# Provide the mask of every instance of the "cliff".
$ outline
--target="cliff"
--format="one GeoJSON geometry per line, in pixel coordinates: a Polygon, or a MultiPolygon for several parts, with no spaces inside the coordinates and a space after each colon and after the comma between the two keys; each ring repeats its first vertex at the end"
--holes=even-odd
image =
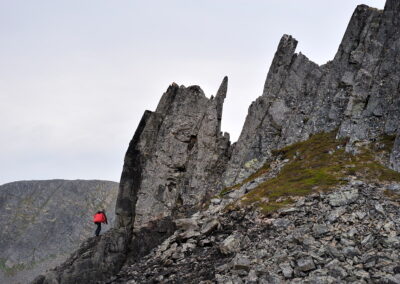
{"type": "Polygon", "coordinates": [[[103,232],[113,225],[115,217],[115,204],[118,191],[118,183],[105,181],[89,180],[45,180],[41,181],[21,181],[0,185],[0,207],[2,212],[0,220],[0,250],[1,270],[0,283],[26,283],[30,281],[38,274],[65,261],[68,255],[78,247],[81,242],[94,234],[95,227],[92,222],[92,216],[98,209],[106,209],[110,224],[104,227],[103,232]]]}
{"type": "Polygon", "coordinates": [[[196,210],[200,204],[211,197],[222,185],[220,177],[224,172],[229,156],[229,136],[221,134],[221,125],[222,107],[226,94],[228,81],[225,77],[215,97],[208,99],[200,88],[196,86],[187,87],[172,84],[163,95],[155,112],[146,111],[130,144],[126,154],[117,204],[117,227],[132,226],[134,221],[135,227],[139,227],[151,220],[169,216],[174,217],[187,214],[196,210]]]}
{"type": "MultiPolygon", "coordinates": [[[[270,215],[286,206],[291,206],[305,196],[316,194],[320,196],[294,207],[290,212],[303,211],[306,222],[323,225],[327,221],[310,216],[311,205],[330,211],[335,207],[354,203],[352,195],[357,184],[362,184],[363,196],[367,197],[376,182],[380,193],[376,198],[383,202],[375,204],[376,212],[386,212],[380,209],[388,206],[392,215],[385,215],[383,223],[395,220],[393,202],[386,194],[397,196],[397,191],[387,194],[385,186],[397,188],[399,184],[400,130],[399,126],[400,106],[400,54],[400,2],[388,0],[383,11],[360,5],[355,10],[335,58],[325,65],[319,66],[300,53],[295,53],[297,41],[289,35],[283,35],[267,76],[262,96],[251,104],[242,132],[237,142],[231,146],[228,134],[221,133],[220,125],[223,105],[227,90],[227,77],[214,97],[207,98],[198,86],[185,87],[172,84],[164,94],[155,112],[145,112],[126,153],[116,208],[116,226],[99,240],[90,239],[64,264],[36,279],[35,283],[75,283],[133,281],[177,283],[186,277],[179,272],[191,270],[185,266],[194,250],[198,258],[188,263],[195,265],[206,260],[207,247],[213,247],[212,261],[222,266],[232,262],[234,269],[224,266],[219,274],[205,264],[193,279],[203,281],[263,283],[277,283],[281,280],[294,277],[316,283],[311,271],[316,271],[329,283],[328,263],[335,261],[356,263],[359,274],[342,274],[343,282],[371,280],[369,268],[354,258],[377,252],[360,249],[364,239],[357,239],[347,243],[353,252],[356,246],[360,252],[327,258],[312,251],[301,250],[281,267],[277,268],[279,256],[270,259],[267,268],[280,275],[270,278],[256,271],[250,276],[250,255],[241,259],[239,250],[218,250],[225,243],[247,249],[233,238],[223,241],[227,234],[241,230],[240,219],[237,228],[231,223],[235,220],[220,220],[219,216],[249,208],[256,214],[270,215]],[[159,265],[172,266],[171,271],[152,273],[159,265]],[[144,278],[137,273],[136,267],[149,269],[144,278]],[[334,192],[344,189],[350,192],[336,197],[334,192]],[[330,203],[328,194],[341,201],[330,203]]],[[[394,276],[398,271],[391,266],[388,270],[381,269],[371,270],[381,280],[394,276]]],[[[291,246],[294,237],[282,231],[276,238],[289,238],[286,245],[291,246]]],[[[364,212],[370,211],[371,202],[353,206],[364,212]]],[[[276,223],[278,227],[293,221],[294,227],[301,224],[295,218],[276,223]]],[[[339,222],[329,229],[330,237],[336,234],[336,226],[348,227],[339,222]]],[[[332,241],[334,237],[320,241],[314,248],[320,250],[322,244],[332,241]]],[[[399,260],[385,253],[391,264],[399,260]]],[[[397,234],[397,229],[388,229],[391,237],[397,234]]],[[[384,248],[396,248],[397,240],[384,248]]],[[[273,242],[264,244],[265,248],[273,246],[273,242]]],[[[370,230],[360,224],[360,230],[370,230]]],[[[337,246],[335,240],[330,245],[337,246]]]]}
{"type": "Polygon", "coordinates": [[[308,139],[312,134],[338,129],[338,138],[345,137],[350,138],[346,150],[356,152],[359,145],[366,141],[372,141],[382,135],[392,135],[397,137],[396,145],[391,154],[390,166],[394,169],[399,170],[398,152],[400,103],[399,88],[399,24],[400,7],[398,1],[387,1],[384,12],[361,4],[356,8],[336,55],[333,60],[324,65],[319,66],[300,53],[294,53],[298,41],[287,35],[282,37],[267,77],[262,96],[251,104],[242,132],[235,146],[225,176],[226,186],[238,183],[264,164],[271,156],[271,151],[299,141],[308,139]]]}

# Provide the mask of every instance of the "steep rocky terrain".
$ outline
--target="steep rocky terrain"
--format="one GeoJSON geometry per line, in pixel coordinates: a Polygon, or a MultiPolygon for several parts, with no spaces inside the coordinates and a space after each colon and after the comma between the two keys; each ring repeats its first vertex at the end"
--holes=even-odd
{"type": "Polygon", "coordinates": [[[1,210],[0,225],[0,265],[1,270],[0,283],[26,283],[34,278],[38,274],[64,261],[69,254],[76,249],[83,240],[93,235],[94,227],[91,221],[93,213],[98,210],[104,208],[107,212],[110,222],[110,226],[104,226],[104,230],[112,226],[115,218],[115,204],[118,191],[118,183],[106,181],[90,180],[46,180],[42,181],[21,181],[0,185],[0,206],[1,210]]]}
{"type": "Polygon", "coordinates": [[[220,128],[223,103],[227,93],[227,77],[222,83],[215,97],[207,98],[198,86],[183,87],[173,83],[164,94],[155,112],[145,112],[126,153],[116,207],[116,225],[100,239],[89,239],[63,264],[46,274],[38,276],[33,283],[103,283],[116,282],[145,283],[243,283],[302,283],[400,283],[397,255],[391,251],[398,248],[399,219],[398,209],[400,150],[400,1],[388,0],[383,11],[361,5],[356,8],[334,60],[319,66],[300,53],[295,53],[297,41],[287,34],[282,37],[268,74],[262,95],[251,105],[239,140],[231,146],[228,134],[223,134],[220,128]]]}
{"type": "Polygon", "coordinates": [[[300,53],[295,53],[297,42],[292,36],[283,35],[265,83],[263,95],[251,104],[241,135],[233,150],[233,154],[225,175],[226,185],[233,185],[248,176],[268,160],[272,150],[283,147],[297,141],[307,139],[311,134],[339,129],[337,137],[348,137],[349,141],[347,146],[349,151],[357,151],[357,146],[364,141],[374,139],[383,134],[397,136],[396,145],[392,152],[391,168],[399,170],[399,143],[400,98],[399,94],[400,74],[400,33],[400,1],[388,0],[384,12],[361,4],[355,10],[335,58],[326,64],[319,66],[300,53]]]}
{"type": "Polygon", "coordinates": [[[334,133],[315,135],[306,141],[292,145],[274,152],[274,161],[267,167],[261,169],[237,186],[226,188],[211,199],[207,209],[200,211],[188,218],[175,220],[178,230],[144,258],[127,262],[118,274],[106,283],[340,283],[400,283],[400,260],[397,252],[400,247],[400,174],[381,165],[377,160],[389,153],[394,140],[389,140],[372,143],[370,147],[384,149],[377,155],[366,147],[363,153],[352,155],[344,151],[347,141],[336,140],[334,133]],[[306,174],[302,173],[300,162],[305,164],[306,174]]]}
{"type": "MultiPolygon", "coordinates": [[[[377,183],[370,184],[354,179],[344,186],[329,194],[320,193],[298,198],[295,204],[280,210],[268,217],[251,208],[225,213],[218,210],[220,200],[213,200],[216,204],[208,210],[195,215],[188,219],[175,220],[181,228],[148,255],[135,264],[127,265],[108,283],[283,283],[400,283],[400,260],[398,252],[400,245],[400,217],[399,204],[386,196],[382,190],[388,186],[377,183]]],[[[395,193],[400,194],[400,183],[388,185],[395,193]]]]}

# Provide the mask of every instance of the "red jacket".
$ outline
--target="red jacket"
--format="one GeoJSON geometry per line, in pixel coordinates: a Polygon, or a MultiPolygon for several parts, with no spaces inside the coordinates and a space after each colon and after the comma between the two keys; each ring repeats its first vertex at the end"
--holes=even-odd
{"type": "Polygon", "coordinates": [[[107,224],[107,218],[104,212],[100,212],[96,213],[93,217],[93,222],[96,223],[103,223],[107,224]]]}

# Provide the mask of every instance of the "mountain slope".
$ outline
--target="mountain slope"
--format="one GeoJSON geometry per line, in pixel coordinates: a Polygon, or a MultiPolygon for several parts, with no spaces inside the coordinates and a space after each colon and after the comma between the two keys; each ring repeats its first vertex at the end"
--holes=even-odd
{"type": "Polygon", "coordinates": [[[90,180],[76,180],[72,181],[62,180],[46,180],[42,181],[21,181],[0,185],[0,207],[2,213],[0,219],[0,250],[1,272],[0,282],[19,282],[25,283],[39,273],[61,262],[84,240],[93,234],[94,226],[91,221],[94,211],[104,208],[107,212],[111,223],[102,230],[112,227],[115,217],[114,209],[118,190],[118,183],[106,181],[90,180]]]}
{"type": "MultiPolygon", "coordinates": [[[[379,191],[384,191],[389,181],[397,187],[400,158],[400,1],[388,0],[383,11],[361,5],[356,8],[335,58],[326,64],[319,66],[300,53],[295,53],[297,41],[287,34],[282,37],[267,77],[263,95],[250,105],[248,115],[238,142],[230,145],[229,136],[220,132],[220,122],[223,103],[228,88],[225,78],[215,97],[206,98],[200,87],[171,85],[161,99],[156,111],[145,112],[126,153],[116,208],[116,226],[98,240],[90,239],[62,265],[36,279],[34,283],[80,283],[113,281],[120,268],[138,264],[143,256],[173,234],[174,226],[182,228],[184,237],[171,244],[172,259],[166,259],[164,265],[171,265],[174,260],[186,261],[182,251],[173,253],[174,249],[183,244],[185,250],[193,246],[192,242],[203,241],[196,238],[219,227],[218,220],[209,220],[199,228],[192,219],[202,215],[207,206],[219,203],[210,213],[212,218],[226,214],[226,210],[238,211],[245,207],[268,214],[293,203],[299,198],[314,193],[324,197],[331,190],[341,190],[353,176],[371,189],[374,182],[379,183],[379,191]],[[155,236],[150,243],[144,236],[155,236]],[[219,199],[220,195],[230,198],[219,199]],[[183,241],[194,239],[188,243],[183,241]]],[[[202,279],[217,280],[217,275],[210,269],[202,279]]],[[[162,281],[162,275],[151,275],[151,281],[162,281]]],[[[179,283],[180,278],[173,278],[169,283],[179,283]]],[[[383,271],[393,276],[397,270],[383,271]]],[[[306,222],[316,222],[311,218],[306,222]]],[[[350,193],[344,197],[354,196],[350,193]]]]}

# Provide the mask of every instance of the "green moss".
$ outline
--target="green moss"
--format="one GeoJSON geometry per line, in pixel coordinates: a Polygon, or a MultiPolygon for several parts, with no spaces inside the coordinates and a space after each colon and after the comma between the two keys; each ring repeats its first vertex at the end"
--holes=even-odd
{"type": "MultiPolygon", "coordinates": [[[[367,181],[396,181],[400,182],[400,173],[391,170],[380,164],[375,158],[375,151],[367,147],[362,148],[358,155],[353,155],[345,152],[344,147],[347,141],[344,139],[336,139],[336,132],[322,133],[314,135],[308,140],[291,145],[273,152],[274,155],[278,155],[291,161],[284,166],[278,176],[263,183],[253,190],[242,197],[238,204],[244,206],[250,205],[259,207],[263,213],[269,213],[274,211],[291,203],[291,197],[308,195],[314,192],[328,191],[334,187],[346,183],[345,178],[351,175],[367,181]],[[286,198],[284,202],[278,202],[281,198],[286,198]]],[[[381,151],[389,151],[393,137],[385,136],[378,140],[386,146],[381,148],[381,151]]],[[[257,177],[268,170],[268,164],[255,174],[257,177]]],[[[251,180],[250,177],[241,183],[242,184],[251,180]]]]}

